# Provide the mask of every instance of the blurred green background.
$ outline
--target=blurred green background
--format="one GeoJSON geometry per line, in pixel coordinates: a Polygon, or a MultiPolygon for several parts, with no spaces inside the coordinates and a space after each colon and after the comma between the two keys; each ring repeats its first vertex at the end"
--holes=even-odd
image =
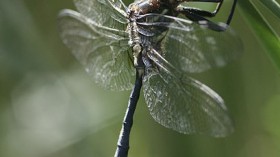
{"type": "MultiPolygon", "coordinates": [[[[0,157],[108,157],[114,154],[117,140],[130,91],[126,92],[114,92],[104,90],[93,83],[69,51],[62,43],[58,35],[56,18],[59,11],[64,8],[75,9],[72,0],[0,0],[0,157]]],[[[261,2],[273,2],[258,0],[240,0],[238,7],[231,26],[240,36],[244,45],[244,53],[240,59],[223,68],[214,69],[198,75],[198,79],[208,85],[223,97],[235,122],[235,133],[225,138],[214,138],[202,135],[184,135],[165,128],[156,123],[150,115],[142,96],[137,108],[131,136],[131,146],[129,154],[134,157],[251,157],[280,157],[280,83],[279,70],[280,64],[279,55],[280,51],[279,28],[279,11],[277,5],[265,5],[261,2]]],[[[228,13],[230,3],[226,3],[220,14],[225,15],[217,18],[223,20],[228,13]]]]}

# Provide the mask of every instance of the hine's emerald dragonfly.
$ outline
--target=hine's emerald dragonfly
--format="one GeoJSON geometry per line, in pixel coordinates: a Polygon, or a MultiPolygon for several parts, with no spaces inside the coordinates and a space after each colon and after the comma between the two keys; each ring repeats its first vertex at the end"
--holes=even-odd
{"type": "Polygon", "coordinates": [[[237,0],[234,0],[226,24],[212,22],[208,19],[217,15],[224,0],[137,0],[127,7],[121,0],[73,0],[79,12],[71,10],[63,10],[59,15],[59,27],[62,40],[72,51],[75,56],[95,82],[107,89],[114,90],[132,90],[122,127],[115,156],[122,157],[127,156],[129,145],[129,136],[133,121],[133,116],[142,86],[145,100],[152,116],[157,122],[166,127],[181,133],[190,134],[195,133],[206,134],[216,137],[224,137],[233,131],[233,124],[223,100],[217,93],[202,83],[188,76],[188,74],[202,72],[213,67],[220,67],[237,58],[241,51],[241,42],[234,32],[228,26],[232,18],[237,0]],[[188,2],[210,2],[216,4],[216,9],[212,12],[196,8],[188,7],[188,2]]]}

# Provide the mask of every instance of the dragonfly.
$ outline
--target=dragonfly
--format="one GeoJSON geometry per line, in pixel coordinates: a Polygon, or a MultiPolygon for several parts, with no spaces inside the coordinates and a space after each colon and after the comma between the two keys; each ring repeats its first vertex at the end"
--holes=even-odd
{"type": "Polygon", "coordinates": [[[229,26],[233,15],[237,0],[234,0],[226,23],[220,23],[212,22],[209,18],[213,17],[219,12],[224,0],[137,0],[127,6],[120,0],[73,0],[78,11],[66,9],[60,12],[58,18],[59,31],[63,42],[69,48],[80,63],[84,66],[86,71],[95,82],[106,89],[119,91],[132,90],[129,98],[128,105],[122,126],[115,155],[117,157],[127,157],[129,146],[129,137],[133,121],[133,117],[142,87],[145,101],[154,120],[163,126],[185,134],[205,134],[215,137],[223,137],[233,132],[233,123],[223,99],[214,91],[204,84],[188,75],[192,73],[199,73],[215,67],[221,67],[234,60],[240,55],[242,44],[239,38],[229,26]],[[206,2],[218,4],[213,12],[186,6],[190,2],[206,2]]]}

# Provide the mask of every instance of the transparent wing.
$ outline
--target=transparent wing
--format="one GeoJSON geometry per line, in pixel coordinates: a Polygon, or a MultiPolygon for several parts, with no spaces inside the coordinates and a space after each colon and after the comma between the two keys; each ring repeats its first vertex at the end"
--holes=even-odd
{"type": "Polygon", "coordinates": [[[241,41],[237,35],[227,26],[221,24],[217,25],[213,23],[206,22],[198,24],[188,20],[180,18],[162,15],[154,14],[148,14],[140,17],[138,21],[139,26],[151,35],[165,34],[164,40],[160,43],[162,43],[161,49],[164,50],[162,54],[165,59],[175,67],[180,70],[186,72],[201,72],[213,67],[218,67],[223,66],[235,59],[241,54],[242,50],[242,45],[241,41]],[[214,27],[220,27],[219,29],[225,30],[219,32],[208,29],[209,26],[214,27]]]}
{"type": "Polygon", "coordinates": [[[125,9],[126,11],[126,7],[121,0],[74,0],[74,2],[79,12],[89,18],[93,20],[97,23],[103,26],[105,26],[113,28],[121,28],[125,29],[126,28],[127,18],[125,18],[126,14],[125,9]]]}
{"type": "Polygon", "coordinates": [[[98,84],[108,89],[115,90],[126,90],[131,89],[133,85],[134,76],[134,69],[131,62],[130,57],[130,53],[129,48],[127,45],[128,40],[126,32],[122,30],[118,30],[98,25],[93,21],[87,18],[83,15],[77,12],[70,10],[63,10],[59,15],[59,24],[60,34],[62,39],[66,46],[70,48],[75,56],[81,64],[85,66],[86,70],[98,84]]]}
{"type": "Polygon", "coordinates": [[[166,127],[178,131],[178,132],[187,134],[198,133],[211,135],[215,137],[222,137],[230,134],[233,130],[233,125],[223,100],[219,95],[207,86],[192,78],[181,75],[166,62],[157,56],[156,52],[151,52],[148,57],[158,66],[147,68],[143,79],[143,83],[144,97],[152,116],[157,122],[166,127]]]}

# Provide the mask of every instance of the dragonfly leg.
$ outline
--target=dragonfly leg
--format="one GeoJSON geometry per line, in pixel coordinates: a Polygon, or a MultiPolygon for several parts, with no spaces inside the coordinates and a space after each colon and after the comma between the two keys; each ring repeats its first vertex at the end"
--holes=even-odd
{"type": "Polygon", "coordinates": [[[198,8],[185,7],[184,9],[186,9],[198,15],[206,17],[214,17],[219,11],[223,3],[223,0],[190,0],[193,2],[204,2],[217,3],[217,5],[214,11],[213,12],[202,10],[198,8]]]}
{"type": "Polygon", "coordinates": [[[128,106],[124,117],[122,128],[119,135],[118,144],[114,157],[127,157],[129,148],[129,137],[130,133],[133,123],[133,117],[136,107],[139,97],[141,88],[142,86],[142,75],[140,75],[138,71],[137,69],[136,79],[134,87],[130,95],[130,98],[128,102],[128,106]]]}
{"type": "Polygon", "coordinates": [[[189,19],[193,21],[198,23],[200,25],[208,28],[209,29],[213,30],[218,32],[225,31],[227,27],[224,25],[220,25],[216,23],[211,21],[204,17],[194,13],[188,10],[181,10],[180,13],[181,13],[187,17],[189,19]]]}
{"type": "MultiPolygon", "coordinates": [[[[208,2],[217,3],[216,9],[212,12],[207,11],[196,8],[185,7],[179,10],[179,12],[181,12],[183,14],[188,18],[194,21],[201,21],[206,19],[203,17],[212,17],[216,16],[216,15],[219,11],[223,3],[223,0],[191,0],[194,2],[208,2]],[[195,15],[197,16],[194,16],[195,15]]],[[[231,21],[232,17],[234,13],[235,8],[237,1],[238,0],[233,0],[233,2],[230,13],[226,22],[227,25],[229,25],[231,21]]]]}
{"type": "Polygon", "coordinates": [[[183,8],[179,10],[178,11],[183,14],[188,18],[191,20],[196,22],[201,21],[210,21],[204,17],[210,17],[215,16],[210,12],[202,10],[199,10],[195,8],[189,8],[185,7],[187,8],[183,8]]]}
{"type": "Polygon", "coordinates": [[[218,13],[214,11],[215,12],[211,12],[199,9],[200,8],[195,8],[185,7],[181,10],[180,11],[180,12],[187,11],[200,16],[207,17],[213,17],[218,13]]]}

